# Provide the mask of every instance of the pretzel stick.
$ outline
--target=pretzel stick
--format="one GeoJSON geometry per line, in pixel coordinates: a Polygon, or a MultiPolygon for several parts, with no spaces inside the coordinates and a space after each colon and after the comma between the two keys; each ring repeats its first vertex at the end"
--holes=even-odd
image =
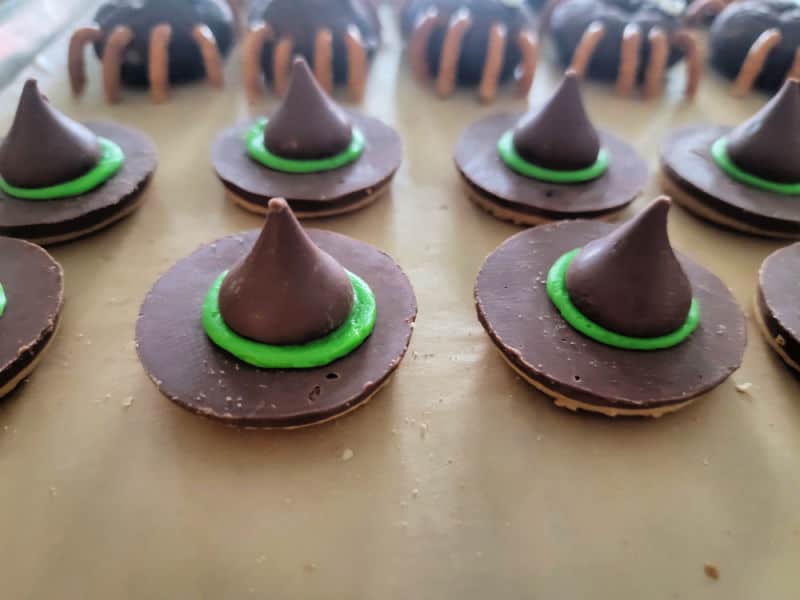
{"type": "Polygon", "coordinates": [[[289,71],[291,58],[293,53],[293,42],[291,38],[287,37],[282,37],[275,47],[273,59],[273,83],[276,91],[279,96],[283,96],[288,86],[289,71]]]}
{"type": "Polygon", "coordinates": [[[768,57],[772,49],[780,43],[782,39],[782,35],[778,29],[773,28],[763,32],[756,40],[749,50],[745,60],[741,67],[734,84],[732,92],[734,96],[744,96],[751,90],[756,80],[761,73],[768,57]]]}
{"type": "Polygon", "coordinates": [[[432,34],[439,21],[439,14],[437,9],[433,8],[428,8],[418,19],[414,27],[408,47],[409,59],[413,72],[416,78],[421,81],[425,81],[430,77],[427,54],[429,42],[432,34]]]}
{"type": "Polygon", "coordinates": [[[639,63],[641,39],[641,33],[639,27],[634,24],[628,24],[623,31],[623,36],[621,53],[621,57],[616,85],[616,90],[618,95],[625,97],[629,95],[635,85],[639,63]]]}
{"type": "Polygon", "coordinates": [[[265,44],[272,36],[272,28],[267,24],[262,22],[253,26],[246,35],[243,44],[242,58],[244,87],[249,102],[254,102],[263,94],[261,56],[265,44]]]}
{"type": "Polygon", "coordinates": [[[364,97],[366,85],[367,65],[367,55],[360,32],[356,26],[351,24],[345,32],[344,39],[347,56],[348,72],[348,85],[352,99],[356,102],[361,102],[364,97]]]}
{"type": "Polygon", "coordinates": [[[672,44],[682,49],[685,55],[686,70],[687,74],[686,79],[685,97],[690,100],[694,98],[698,90],[703,71],[703,59],[698,41],[692,33],[686,30],[678,30],[672,34],[672,44]]]}
{"type": "Polygon", "coordinates": [[[493,100],[496,94],[505,52],[507,30],[505,26],[496,22],[490,27],[487,49],[487,53],[482,76],[479,88],[479,97],[482,102],[489,103],[493,100]]]}
{"type": "Polygon", "coordinates": [[[314,47],[313,68],[315,76],[323,89],[329,94],[333,94],[334,86],[333,61],[333,37],[332,32],[328,29],[320,29],[316,35],[314,47]]]}
{"type": "Polygon", "coordinates": [[[464,35],[471,26],[472,20],[468,9],[460,9],[451,17],[442,47],[437,84],[437,94],[441,97],[447,97],[452,93],[455,87],[459,59],[464,35]]]}
{"type": "Polygon", "coordinates": [[[102,33],[97,26],[78,28],[71,37],[69,45],[68,56],[68,69],[72,90],[74,95],[78,96],[82,94],[85,88],[87,82],[85,70],[85,47],[90,43],[94,43],[102,38],[102,33]]]}
{"type": "Polygon", "coordinates": [[[205,25],[197,25],[192,32],[192,36],[200,48],[207,79],[212,87],[219,89],[224,86],[224,80],[222,60],[215,37],[211,29],[205,25]]]}
{"type": "Polygon", "coordinates": [[[584,33],[574,53],[570,68],[580,77],[584,76],[591,61],[592,56],[597,46],[605,35],[606,31],[604,25],[599,22],[592,22],[584,33]]]}
{"type": "Polygon", "coordinates": [[[793,63],[787,75],[787,79],[800,79],[800,47],[795,51],[795,55],[793,63]]]}
{"type": "Polygon", "coordinates": [[[669,49],[668,39],[664,31],[659,28],[655,27],[650,30],[648,36],[648,40],[650,47],[650,59],[646,70],[644,96],[647,99],[652,99],[658,97],[662,94],[669,49]]]}
{"type": "Polygon", "coordinates": [[[126,26],[121,25],[114,28],[106,41],[102,56],[102,70],[105,95],[109,103],[115,103],[119,101],[120,97],[120,72],[123,52],[134,38],[133,30],[126,26]]]}
{"type": "Polygon", "coordinates": [[[148,73],[151,91],[151,97],[154,102],[159,103],[166,101],[168,97],[169,81],[169,46],[172,35],[172,28],[169,24],[161,23],[153,28],[150,33],[149,48],[148,73]]]}
{"type": "Polygon", "coordinates": [[[530,31],[523,30],[519,33],[517,41],[521,55],[520,74],[517,85],[517,92],[519,96],[526,97],[529,93],[534,80],[537,66],[538,54],[538,42],[536,34],[530,31]]]}

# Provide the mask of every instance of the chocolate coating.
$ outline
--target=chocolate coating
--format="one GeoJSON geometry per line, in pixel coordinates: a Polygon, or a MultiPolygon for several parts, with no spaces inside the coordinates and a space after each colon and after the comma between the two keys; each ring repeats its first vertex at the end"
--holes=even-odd
{"type": "Polygon", "coordinates": [[[691,285],[671,246],[667,230],[667,217],[671,203],[667,198],[661,198],[609,234],[587,244],[573,260],[567,272],[566,283],[573,304],[589,319],[611,331],[633,337],[656,337],[674,332],[685,323],[692,301],[691,285]]]}
{"type": "MultiPolygon", "coordinates": [[[[800,204],[794,198],[752,187],[734,180],[717,166],[710,152],[712,144],[718,139],[730,133],[730,128],[701,125],[681,128],[672,131],[660,148],[660,158],[662,170],[667,178],[682,190],[704,206],[725,217],[754,228],[767,235],[800,236],[800,204]]],[[[676,196],[675,201],[682,200],[676,196]]]]}
{"type": "Polygon", "coordinates": [[[251,251],[232,267],[222,284],[219,295],[220,312],[226,324],[242,336],[267,344],[281,345],[300,344],[322,337],[341,326],[350,313],[353,303],[353,288],[346,271],[336,260],[315,245],[299,223],[283,199],[272,199],[265,224],[251,251]]]}
{"type": "Polygon", "coordinates": [[[796,183],[800,182],[800,82],[788,79],[779,92],[752,117],[728,134],[727,150],[730,158],[738,167],[749,173],[774,182],[796,183]]]}
{"type": "Polygon", "coordinates": [[[604,408],[649,411],[671,405],[679,405],[717,386],[741,365],[746,339],[745,319],[730,291],[716,276],[682,255],[677,256],[690,280],[701,309],[701,323],[689,338],[673,348],[651,352],[625,350],[604,345],[584,336],[565,322],[546,294],[546,276],[554,261],[567,252],[611,233],[615,226],[601,222],[567,221],[528,229],[510,238],[488,257],[478,276],[475,291],[478,316],[491,339],[506,359],[524,374],[554,392],[576,401],[604,408]]]}
{"type": "Polygon", "coordinates": [[[102,5],[95,14],[95,21],[104,35],[94,46],[97,56],[101,58],[107,39],[115,28],[121,25],[129,27],[134,32],[134,38],[123,54],[121,69],[121,80],[128,85],[144,87],[149,85],[148,67],[150,34],[153,28],[161,24],[169,24],[172,28],[172,35],[169,46],[169,78],[171,83],[180,83],[204,78],[206,74],[200,50],[192,35],[193,28],[198,25],[207,25],[215,37],[221,56],[227,56],[233,46],[235,35],[233,16],[225,0],[113,0],[102,5]]]}
{"type": "Polygon", "coordinates": [[[758,285],[756,300],[756,308],[759,312],[763,325],[771,339],[795,365],[800,365],[800,279],[797,274],[800,270],[800,244],[794,244],[774,252],[766,259],[759,270],[758,285]]]}
{"type": "Polygon", "coordinates": [[[242,363],[209,340],[202,327],[200,317],[203,297],[219,273],[229,268],[251,249],[260,232],[254,231],[224,238],[201,248],[172,267],[151,289],[142,306],[136,328],[137,352],[150,378],[157,382],[159,390],[177,404],[193,412],[221,420],[228,424],[249,427],[274,428],[297,427],[327,420],[353,409],[375,394],[398,366],[408,347],[417,311],[415,295],[407,278],[392,258],[368,245],[335,233],[312,229],[307,231],[314,243],[368,283],[376,296],[377,320],[371,336],[352,353],[324,367],[309,369],[285,370],[260,369],[242,363]]]}
{"type": "Polygon", "coordinates": [[[23,238],[40,243],[55,243],[82,236],[105,226],[128,214],[136,207],[141,194],[156,167],[157,159],[156,148],[150,139],[138,131],[113,123],[85,123],[86,127],[95,134],[113,140],[122,148],[125,154],[125,160],[121,169],[110,179],[100,186],[80,196],[48,201],[35,201],[13,198],[0,191],[0,235],[23,238]]]}
{"type": "Polygon", "coordinates": [[[751,47],[761,34],[770,29],[779,29],[783,38],[770,52],[762,70],[754,83],[757,88],[768,91],[776,91],[781,87],[794,61],[796,49],[800,46],[800,8],[793,0],[746,0],[731,4],[717,16],[710,32],[711,62],[715,69],[731,79],[735,79],[739,72],[751,47]]]}
{"type": "Polygon", "coordinates": [[[470,188],[496,205],[524,214],[530,214],[552,220],[567,218],[596,218],[619,211],[632,202],[643,188],[648,176],[647,165],[634,149],[622,140],[604,131],[599,132],[601,143],[610,153],[610,165],[608,171],[597,179],[582,184],[557,184],[535,180],[516,173],[503,162],[497,151],[497,140],[520,120],[520,115],[502,114],[486,118],[467,127],[459,139],[455,153],[456,166],[470,188]]]}
{"type": "Polygon", "coordinates": [[[61,267],[49,254],[39,247],[24,241],[0,237],[0,280],[3,284],[7,300],[6,310],[0,320],[0,390],[4,389],[29,368],[48,344],[56,331],[63,303],[63,273],[61,267]]]}
{"type": "Polygon", "coordinates": [[[0,176],[12,186],[24,188],[42,188],[67,182],[82,176],[96,166],[101,156],[101,150],[95,134],[83,125],[71,119],[54,108],[40,93],[35,80],[29,79],[25,83],[11,128],[0,145],[0,176]]]}
{"type": "Polygon", "coordinates": [[[280,106],[269,119],[264,132],[264,144],[269,151],[281,157],[302,160],[326,158],[337,155],[347,149],[352,140],[352,125],[347,115],[320,87],[304,59],[298,58],[293,61],[291,77],[287,93],[280,106]]]}
{"type": "Polygon", "coordinates": [[[596,162],[600,148],[599,137],[586,112],[579,86],[577,75],[573,72],[568,72],[554,93],[538,111],[530,111],[524,115],[514,129],[513,144],[518,153],[527,161],[541,167],[558,170],[576,170],[588,167],[596,162]]]}

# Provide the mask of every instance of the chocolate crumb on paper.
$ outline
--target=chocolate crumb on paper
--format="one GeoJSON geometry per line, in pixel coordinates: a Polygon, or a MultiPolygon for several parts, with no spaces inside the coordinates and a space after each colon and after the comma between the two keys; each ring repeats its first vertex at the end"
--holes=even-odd
{"type": "Polygon", "coordinates": [[[705,575],[711,579],[715,580],[719,580],[720,574],[718,567],[715,565],[707,562],[704,566],[704,571],[705,575]]]}

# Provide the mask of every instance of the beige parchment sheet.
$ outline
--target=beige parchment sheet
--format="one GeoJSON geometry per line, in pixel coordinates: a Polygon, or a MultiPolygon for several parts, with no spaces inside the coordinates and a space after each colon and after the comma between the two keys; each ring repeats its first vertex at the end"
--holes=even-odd
{"type": "MultiPolygon", "coordinates": [[[[517,378],[502,361],[474,317],[472,283],[485,256],[519,228],[492,219],[465,200],[452,164],[451,151],[461,128],[493,110],[520,110],[525,104],[507,96],[487,109],[468,91],[444,103],[412,81],[394,37],[373,64],[365,110],[396,126],[405,140],[405,160],[390,197],[355,215],[310,223],[362,239],[392,254],[406,270],[416,289],[420,310],[412,347],[392,383],[367,406],[338,421],[307,430],[269,433],[231,430],[187,413],[160,397],[140,367],[133,345],[134,322],[142,299],[158,275],[201,243],[260,225],[260,219],[227,204],[209,163],[209,145],[218,129],[247,115],[237,53],[227,65],[228,89],[220,94],[201,84],[174,90],[171,103],[154,107],[145,94],[126,92],[122,105],[104,105],[97,61],[89,59],[90,86],[83,100],[71,99],[65,77],[65,39],[43,55],[29,71],[63,110],[79,118],[112,119],[141,128],[156,140],[161,162],[141,211],[108,231],[51,251],[65,268],[67,301],[60,335],[30,382],[0,405],[0,596],[5,599],[482,599],[793,599],[800,596],[800,384],[768,349],[753,325],[743,369],[693,407],[660,420],[612,420],[563,411],[517,378]],[[703,575],[706,562],[719,567],[718,582],[703,575]],[[735,390],[742,383],[753,383],[747,394],[735,390]]],[[[647,155],[655,176],[645,198],[655,195],[656,143],[669,127],[702,119],[736,123],[756,109],[765,98],[731,99],[725,83],[710,76],[695,104],[683,106],[676,79],[667,98],[652,103],[614,98],[612,89],[588,85],[587,100],[595,122],[626,137],[647,155]]],[[[670,219],[674,244],[724,279],[749,314],[758,265],[780,243],[741,236],[708,226],[676,207],[670,219]]],[[[0,130],[6,131],[23,78],[0,93],[0,130]]],[[[557,80],[557,72],[545,64],[539,69],[532,100],[542,101],[557,80]]],[[[254,111],[271,111],[277,100],[269,93],[254,111]]]]}

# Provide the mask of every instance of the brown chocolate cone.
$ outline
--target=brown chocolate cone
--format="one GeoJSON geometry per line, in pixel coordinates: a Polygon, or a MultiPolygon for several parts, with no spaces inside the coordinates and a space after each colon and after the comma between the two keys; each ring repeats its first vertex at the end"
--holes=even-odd
{"type": "Polygon", "coordinates": [[[746,172],[774,182],[789,183],[800,183],[800,84],[797,80],[789,79],[784,84],[780,91],[760,110],[752,117],[731,132],[727,138],[727,148],[728,154],[733,163],[746,172]]]}
{"type": "Polygon", "coordinates": [[[0,145],[0,175],[10,185],[22,188],[41,188],[68,182],[84,175],[97,165],[101,156],[101,151],[96,135],[87,128],[59,112],[39,93],[36,81],[30,78],[24,85],[13,123],[7,135],[0,145]]]}
{"type": "Polygon", "coordinates": [[[576,170],[589,167],[596,162],[600,148],[600,142],[598,134],[586,113],[579,86],[578,77],[574,72],[568,71],[557,90],[540,110],[527,112],[515,127],[513,141],[516,150],[525,160],[538,166],[556,170],[576,170]]]}
{"type": "Polygon", "coordinates": [[[343,324],[350,313],[354,298],[353,288],[346,271],[336,260],[316,246],[294,216],[284,199],[273,199],[269,202],[266,222],[260,235],[249,254],[231,268],[220,289],[219,304],[221,315],[226,324],[240,335],[263,343],[277,345],[300,344],[325,336],[343,324]]]}
{"type": "Polygon", "coordinates": [[[675,255],[670,243],[667,230],[667,217],[672,202],[663,196],[653,202],[650,206],[606,236],[588,243],[575,258],[567,271],[566,286],[573,304],[589,319],[613,332],[634,337],[656,337],[674,332],[685,323],[692,301],[691,283],[675,255]]]}
{"type": "Polygon", "coordinates": [[[264,143],[266,148],[275,155],[288,159],[303,160],[311,160],[332,157],[346,150],[351,143],[352,135],[352,125],[346,114],[320,87],[304,59],[296,58],[293,63],[291,77],[287,93],[281,105],[270,118],[264,131],[264,143]]]}

